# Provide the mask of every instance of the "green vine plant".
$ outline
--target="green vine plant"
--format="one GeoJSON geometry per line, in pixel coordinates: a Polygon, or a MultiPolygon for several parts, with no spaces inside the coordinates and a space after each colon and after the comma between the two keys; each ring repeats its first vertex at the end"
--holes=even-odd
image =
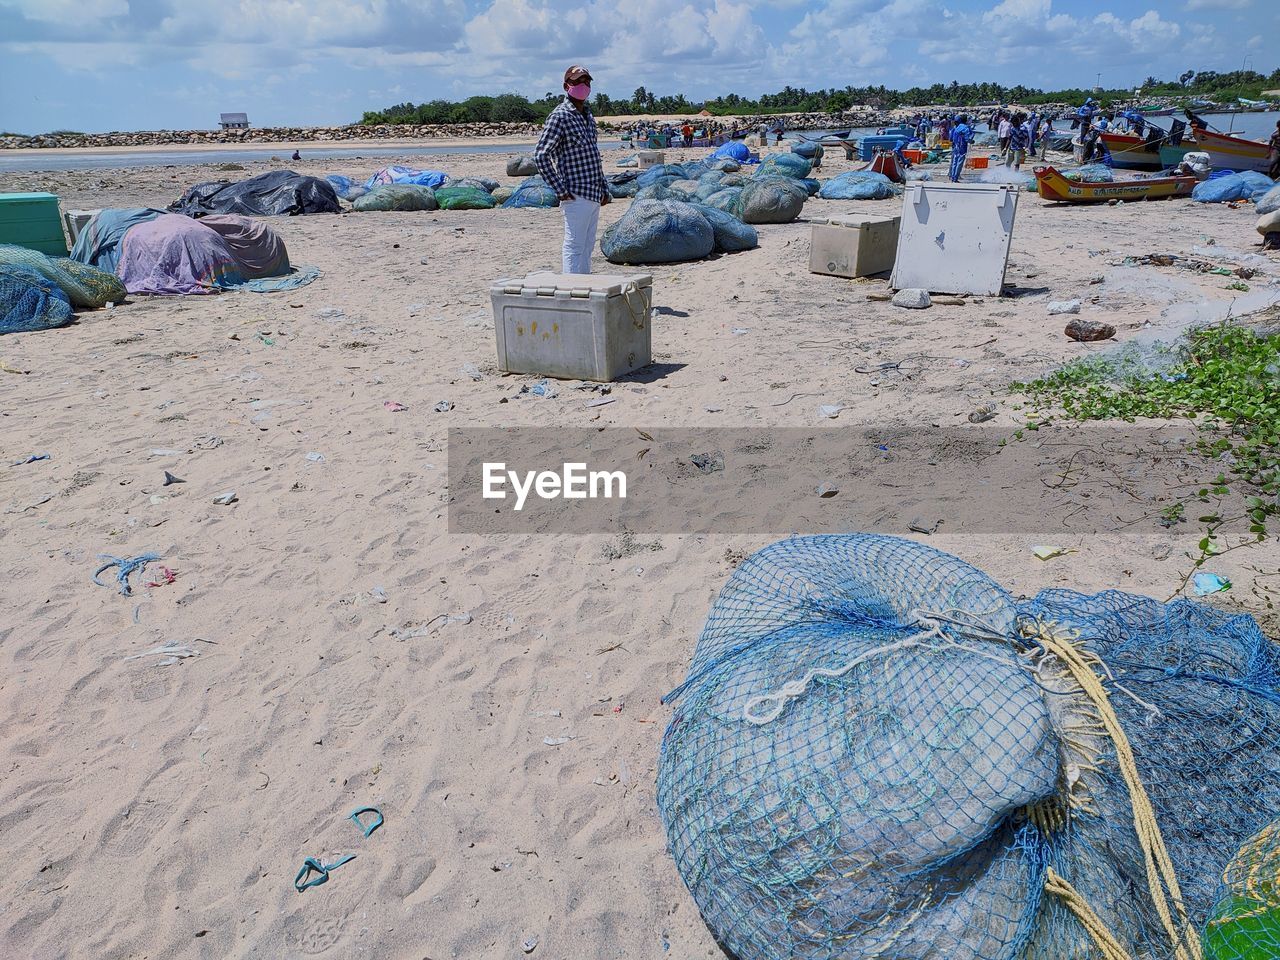
{"type": "Polygon", "coordinates": [[[1030,418],[1023,429],[1033,431],[1057,418],[1084,421],[1187,418],[1199,428],[1193,448],[1223,468],[1195,492],[1161,511],[1160,522],[1168,528],[1185,521],[1188,508],[1196,506],[1203,533],[1193,565],[1175,593],[1180,593],[1194,572],[1212,557],[1266,540],[1269,525],[1280,512],[1280,335],[1222,323],[1190,332],[1175,346],[1160,347],[1146,354],[1133,350],[1074,361],[1042,379],[1011,384],[1011,391],[1025,395],[1030,418]],[[1244,510],[1224,515],[1223,502],[1233,493],[1243,498],[1244,510]],[[1226,546],[1227,534],[1245,524],[1248,535],[1226,546]]]}

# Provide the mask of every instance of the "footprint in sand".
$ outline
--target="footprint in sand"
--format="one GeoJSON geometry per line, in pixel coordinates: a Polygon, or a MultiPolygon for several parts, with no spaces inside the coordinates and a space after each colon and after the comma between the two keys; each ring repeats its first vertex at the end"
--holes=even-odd
{"type": "Polygon", "coordinates": [[[286,934],[289,941],[295,943],[301,952],[308,955],[318,955],[330,950],[342,940],[347,918],[343,916],[339,917],[324,917],[312,919],[301,913],[296,913],[287,919],[285,923],[286,934]]]}

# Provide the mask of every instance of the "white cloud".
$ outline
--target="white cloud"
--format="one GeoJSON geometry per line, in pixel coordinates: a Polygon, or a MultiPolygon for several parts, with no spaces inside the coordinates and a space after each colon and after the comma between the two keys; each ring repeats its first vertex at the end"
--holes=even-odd
{"type": "Polygon", "coordinates": [[[75,23],[96,25],[106,20],[122,17],[130,12],[129,0],[10,0],[9,6],[28,19],[53,24],[75,23]]]}

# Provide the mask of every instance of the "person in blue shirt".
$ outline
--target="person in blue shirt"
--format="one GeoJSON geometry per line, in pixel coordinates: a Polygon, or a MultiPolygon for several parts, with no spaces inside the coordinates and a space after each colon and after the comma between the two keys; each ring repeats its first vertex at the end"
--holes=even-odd
{"type": "Polygon", "coordinates": [[[966,159],[967,150],[972,138],[972,131],[968,124],[967,115],[961,115],[950,129],[950,136],[952,153],[949,178],[953,182],[959,182],[960,174],[966,159]]]}
{"type": "Polygon", "coordinates": [[[1095,111],[1093,98],[1087,98],[1085,102],[1076,112],[1076,116],[1073,121],[1072,126],[1072,130],[1078,126],[1081,132],[1081,138],[1088,131],[1092,123],[1092,119],[1095,111]]]}
{"type": "Polygon", "coordinates": [[[1025,115],[1016,112],[1011,119],[1010,138],[1005,160],[1005,166],[1018,170],[1025,158],[1029,143],[1029,134],[1025,115]]]}

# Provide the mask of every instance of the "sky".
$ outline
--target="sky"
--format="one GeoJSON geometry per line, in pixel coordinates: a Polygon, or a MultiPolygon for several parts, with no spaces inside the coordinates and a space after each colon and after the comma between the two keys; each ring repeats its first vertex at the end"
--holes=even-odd
{"type": "Polygon", "coordinates": [[[358,120],[364,111],[402,102],[516,92],[535,98],[559,87],[564,68],[574,62],[589,66],[599,91],[625,99],[640,85],[659,94],[683,92],[694,100],[734,92],[751,97],[790,86],[814,88],[885,84],[891,87],[988,80],[1048,89],[1070,87],[1137,85],[1148,75],[1171,79],[1188,69],[1234,70],[1246,65],[1267,74],[1280,65],[1280,49],[1262,39],[1280,36],[1280,2],[1271,0],[710,0],[113,0],[0,0],[0,131],[23,132],[213,128],[220,112],[245,111],[253,125],[334,125],[358,120]]]}

